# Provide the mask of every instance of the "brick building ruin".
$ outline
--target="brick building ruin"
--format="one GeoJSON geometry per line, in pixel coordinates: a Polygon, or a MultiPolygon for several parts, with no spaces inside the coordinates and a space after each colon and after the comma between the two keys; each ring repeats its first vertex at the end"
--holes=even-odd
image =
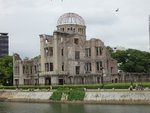
{"type": "Polygon", "coordinates": [[[14,85],[49,85],[78,84],[95,84],[107,82],[111,82],[111,76],[118,73],[117,65],[117,61],[112,58],[109,54],[103,42],[99,39],[92,38],[89,40],[86,39],[86,28],[85,23],[82,17],[77,14],[73,13],[65,13],[58,19],[57,24],[57,30],[53,32],[53,35],[49,35],[43,34],[40,35],[40,56],[32,59],[26,59],[22,60],[18,54],[13,54],[13,60],[14,66],[13,65],[14,76],[14,85]]]}

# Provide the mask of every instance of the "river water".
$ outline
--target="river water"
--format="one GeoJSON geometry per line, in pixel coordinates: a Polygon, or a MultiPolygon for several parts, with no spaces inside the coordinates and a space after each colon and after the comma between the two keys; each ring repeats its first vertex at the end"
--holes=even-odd
{"type": "Polygon", "coordinates": [[[71,104],[53,103],[49,103],[51,104],[45,103],[24,103],[4,102],[0,102],[0,113],[150,113],[150,105],[110,105],[92,104],[71,104]]]}

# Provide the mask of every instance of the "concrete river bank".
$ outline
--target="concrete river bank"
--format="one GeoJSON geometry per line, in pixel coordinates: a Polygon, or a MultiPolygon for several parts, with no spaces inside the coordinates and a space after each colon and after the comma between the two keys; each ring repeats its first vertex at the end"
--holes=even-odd
{"type": "MultiPolygon", "coordinates": [[[[150,104],[150,91],[115,91],[108,91],[90,92],[89,91],[85,93],[85,96],[84,101],[76,102],[70,102],[73,103],[93,103],[110,104],[150,104]]],[[[49,99],[53,92],[38,92],[40,91],[34,92],[12,91],[0,91],[0,101],[14,101],[31,102],[53,102],[49,100],[49,99]]],[[[67,102],[65,103],[69,102],[64,100],[61,102],[67,102]]]]}

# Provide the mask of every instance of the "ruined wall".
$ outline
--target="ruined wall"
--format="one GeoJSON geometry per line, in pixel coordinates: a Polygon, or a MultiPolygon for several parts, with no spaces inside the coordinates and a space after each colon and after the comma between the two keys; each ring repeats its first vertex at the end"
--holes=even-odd
{"type": "Polygon", "coordinates": [[[150,74],[148,73],[129,73],[121,72],[117,74],[112,74],[110,78],[110,82],[113,83],[120,83],[133,82],[134,83],[139,82],[143,83],[141,82],[150,82],[150,74]]]}
{"type": "Polygon", "coordinates": [[[27,59],[27,58],[22,60],[19,55],[15,53],[13,56],[13,71],[14,75],[13,80],[14,85],[18,86],[19,85],[34,85],[38,83],[38,72],[40,67],[38,66],[40,66],[39,61],[39,56],[32,59],[27,59]]]}
{"type": "Polygon", "coordinates": [[[122,73],[122,80],[125,82],[150,82],[150,74],[148,73],[122,73]]]}

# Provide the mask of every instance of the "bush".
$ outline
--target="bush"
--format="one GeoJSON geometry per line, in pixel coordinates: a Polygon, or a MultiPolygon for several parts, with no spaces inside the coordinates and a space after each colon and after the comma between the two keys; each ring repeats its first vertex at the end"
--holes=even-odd
{"type": "Polygon", "coordinates": [[[0,89],[16,89],[16,86],[0,86],[0,89]]]}
{"type": "Polygon", "coordinates": [[[69,88],[65,89],[61,88],[59,89],[57,89],[57,90],[53,92],[52,97],[51,95],[50,99],[56,101],[60,101],[62,97],[63,92],[64,93],[68,95],[68,100],[70,101],[74,100],[78,100],[82,101],[83,100],[85,95],[85,91],[80,89],[67,89],[69,88]]]}
{"type": "Polygon", "coordinates": [[[79,85],[59,85],[53,86],[53,89],[58,89],[58,88],[62,89],[60,88],[64,89],[68,88],[71,89],[82,88],[80,89],[84,88],[89,89],[93,89],[102,88],[102,84],[83,84],[79,85]]]}
{"type": "Polygon", "coordinates": [[[128,89],[130,87],[131,83],[116,83],[112,84],[105,84],[103,88],[106,89],[113,89],[111,88],[120,89],[128,89]]]}
{"type": "Polygon", "coordinates": [[[56,101],[60,101],[62,96],[62,91],[57,90],[56,92],[55,90],[50,98],[52,100],[56,101]]]}
{"type": "MultiPolygon", "coordinates": [[[[64,89],[62,90],[67,89],[75,89],[79,88],[84,89],[82,88],[91,89],[96,89],[100,88],[101,89],[102,88],[102,84],[82,84],[84,85],[80,84],[82,85],[56,85],[52,86],[52,89],[64,89]]],[[[25,86],[17,86],[19,87],[15,86],[0,86],[0,89],[14,89],[18,88],[23,89],[50,89],[50,86],[39,86],[41,85],[37,86],[33,86],[27,85],[25,86]]]]}
{"type": "Polygon", "coordinates": [[[69,89],[67,88],[63,89],[65,88],[58,88],[57,90],[53,92],[52,97],[51,95],[50,100],[59,101],[61,100],[63,92],[64,93],[68,95],[69,91],[69,89]]]}
{"type": "MultiPolygon", "coordinates": [[[[120,89],[128,89],[131,84],[132,83],[109,83],[107,84],[103,84],[105,85],[99,84],[91,84],[75,85],[58,85],[52,86],[52,89],[57,89],[61,90],[66,91],[70,89],[78,89],[76,88],[84,89],[82,88],[91,89],[99,89],[97,88],[102,89],[102,88],[107,89],[113,89],[111,88],[120,89]]],[[[17,86],[19,87],[17,88],[24,89],[50,89],[50,86],[32,86],[26,85],[28,86],[17,86]]],[[[139,83],[137,82],[135,83],[134,81],[133,85],[135,88],[136,84],[141,84],[145,87],[149,87],[150,89],[150,82],[144,82],[140,83],[139,81],[139,83]]],[[[0,89],[16,89],[17,87],[15,86],[0,86],[0,89]]]]}
{"type": "Polygon", "coordinates": [[[16,89],[17,88],[26,90],[27,89],[49,89],[51,87],[47,86],[17,86],[19,87],[15,86],[0,86],[0,89],[16,89]]]}
{"type": "Polygon", "coordinates": [[[85,95],[85,91],[80,89],[74,89],[70,90],[70,91],[68,95],[68,99],[69,101],[78,100],[82,101],[84,99],[85,95]]]}

